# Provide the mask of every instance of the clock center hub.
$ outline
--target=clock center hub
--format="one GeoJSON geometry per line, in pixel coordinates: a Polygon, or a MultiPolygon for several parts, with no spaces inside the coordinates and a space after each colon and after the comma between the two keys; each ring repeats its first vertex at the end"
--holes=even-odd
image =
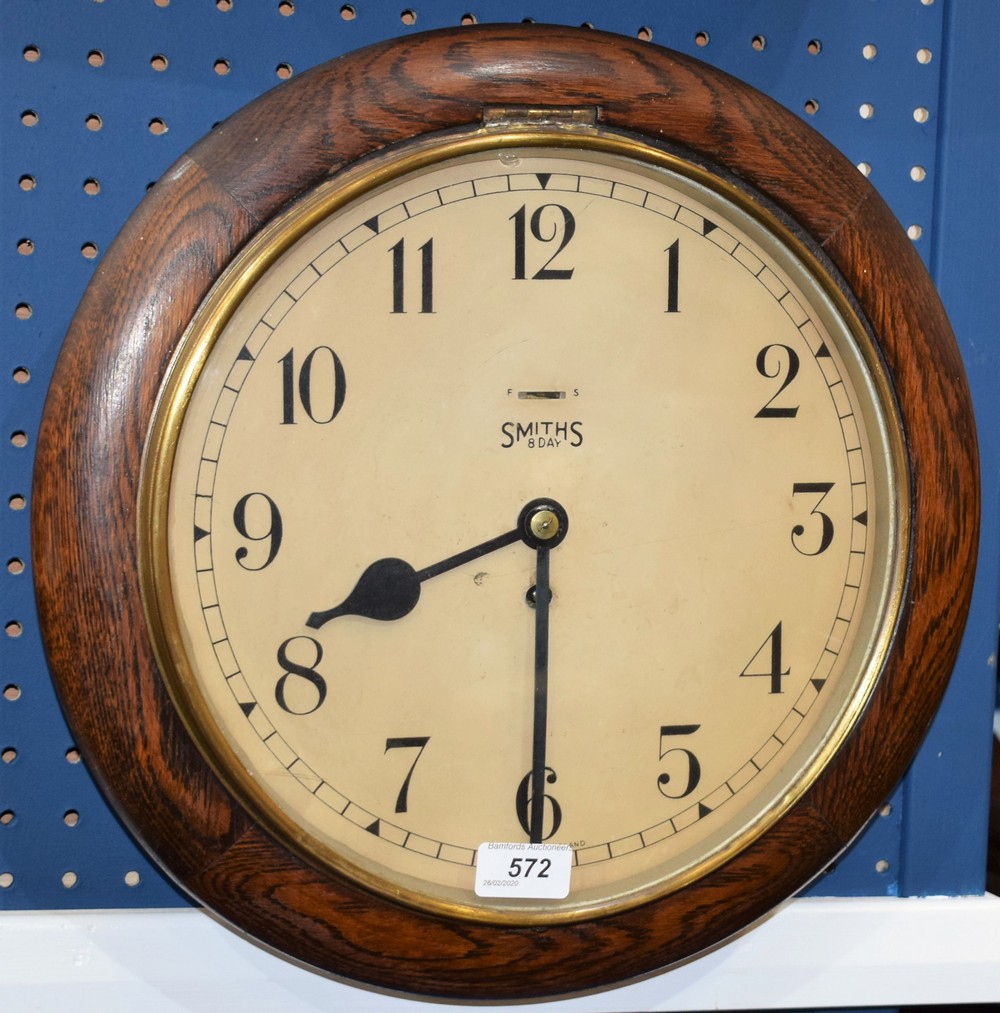
{"type": "Polygon", "coordinates": [[[564,507],[556,501],[548,498],[534,499],[526,504],[520,513],[518,525],[522,540],[530,547],[536,549],[541,547],[552,548],[559,544],[566,536],[569,524],[568,515],[564,507]]]}

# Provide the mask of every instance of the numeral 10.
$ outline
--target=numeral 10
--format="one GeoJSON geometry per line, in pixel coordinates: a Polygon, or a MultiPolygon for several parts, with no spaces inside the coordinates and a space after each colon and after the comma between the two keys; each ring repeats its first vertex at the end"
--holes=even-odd
{"type": "Polygon", "coordinates": [[[295,348],[291,349],[279,360],[282,367],[282,425],[292,425],[297,423],[297,411],[299,406],[310,420],[318,424],[329,424],[340,413],[346,396],[346,375],[341,361],[335,352],[327,346],[318,346],[308,353],[299,368],[296,379],[295,348]]]}

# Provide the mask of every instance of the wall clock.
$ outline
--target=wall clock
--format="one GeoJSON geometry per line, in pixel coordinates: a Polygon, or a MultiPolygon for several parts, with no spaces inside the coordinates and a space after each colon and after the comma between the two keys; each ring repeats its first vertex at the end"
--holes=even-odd
{"type": "Polygon", "coordinates": [[[932,285],[910,244],[865,179],[797,118],[725,74],[650,45],[590,31],[518,25],[429,33],[361,50],[282,85],[218,127],[175,165],[136,211],[95,275],[69,333],[44,414],[34,492],[34,547],[40,612],[54,677],[81,748],[124,820],[182,887],[266,946],[354,982],[431,997],[510,1000],[601,988],[671,965],[748,927],[829,865],[888,794],[918,747],[951,671],[971,591],[978,520],[975,431],[958,352],[932,285]]]}

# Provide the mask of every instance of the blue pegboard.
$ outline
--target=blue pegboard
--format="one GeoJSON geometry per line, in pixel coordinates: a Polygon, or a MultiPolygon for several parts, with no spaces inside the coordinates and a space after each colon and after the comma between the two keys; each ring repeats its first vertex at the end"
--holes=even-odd
{"type": "Polygon", "coordinates": [[[998,332],[994,282],[1000,213],[985,181],[998,179],[997,88],[993,62],[1000,39],[1000,6],[991,0],[746,0],[618,0],[614,4],[580,0],[422,0],[414,5],[323,0],[0,0],[0,550],[0,622],[0,909],[150,907],[186,904],[119,826],[79,761],[57,705],[43,657],[33,600],[28,523],[33,443],[51,370],[70,317],[100,256],[151,183],[189,146],[232,112],[285,78],[354,48],[405,33],[468,22],[536,20],[594,27],[651,40],[718,65],[779,100],[823,133],[878,186],[939,281],[963,349],[980,417],[986,495],[981,565],[970,625],[947,701],[913,771],[847,855],[812,887],[813,893],[861,895],[982,892],[984,878],[987,799],[998,607],[998,332]]]}

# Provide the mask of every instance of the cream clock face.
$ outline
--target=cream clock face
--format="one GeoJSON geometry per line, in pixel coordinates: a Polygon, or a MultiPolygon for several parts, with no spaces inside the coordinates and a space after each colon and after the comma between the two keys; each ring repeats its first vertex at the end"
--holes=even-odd
{"type": "Polygon", "coordinates": [[[896,424],[863,329],[843,298],[816,279],[807,250],[749,198],[673,157],[600,135],[569,145],[476,135],[474,140],[402,155],[319,191],[264,231],[223,279],[195,322],[173,367],[143,479],[155,511],[145,542],[147,607],[171,693],[215,768],[257,817],[295,850],[403,902],[487,921],[562,920],[630,905],[677,888],[717,866],[788,810],[845,738],[877,675],[898,594],[906,496],[898,484],[896,424]],[[477,895],[477,849],[490,843],[567,845],[571,859],[567,897],[477,895]]]}

